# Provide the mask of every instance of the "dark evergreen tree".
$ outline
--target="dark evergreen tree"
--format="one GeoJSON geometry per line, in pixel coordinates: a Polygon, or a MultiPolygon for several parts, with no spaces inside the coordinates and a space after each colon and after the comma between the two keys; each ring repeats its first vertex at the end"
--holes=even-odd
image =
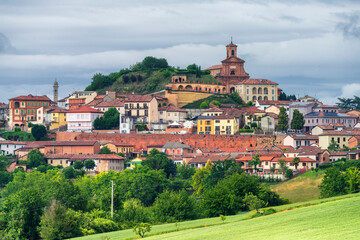
{"type": "Polygon", "coordinates": [[[280,112],[278,116],[278,130],[282,131],[286,131],[288,128],[288,116],[286,112],[286,109],[283,107],[281,107],[280,110],[280,112]]]}
{"type": "Polygon", "coordinates": [[[291,123],[291,129],[299,130],[303,129],[304,123],[305,123],[304,118],[302,113],[300,113],[298,109],[295,109],[293,113],[293,117],[291,123]]]}

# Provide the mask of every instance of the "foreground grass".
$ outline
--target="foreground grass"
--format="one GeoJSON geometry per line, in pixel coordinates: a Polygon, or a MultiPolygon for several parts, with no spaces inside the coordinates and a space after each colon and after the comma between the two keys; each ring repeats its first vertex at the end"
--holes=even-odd
{"type": "MultiPolygon", "coordinates": [[[[153,226],[151,232],[146,235],[150,239],[201,239],[205,238],[214,239],[240,239],[260,239],[336,239],[340,238],[349,239],[360,239],[360,231],[357,226],[360,222],[360,218],[358,215],[358,210],[360,206],[360,193],[325,199],[321,199],[300,203],[296,203],[275,207],[276,211],[283,211],[272,215],[250,219],[253,213],[245,212],[238,215],[228,216],[224,224],[219,218],[210,218],[191,221],[181,222],[178,231],[173,223],[153,226]]],[[[133,231],[130,229],[120,231],[91,235],[73,239],[80,240],[100,240],[106,237],[113,240],[118,239],[137,239],[133,231]]]]}
{"type": "Polygon", "coordinates": [[[318,187],[324,175],[324,171],[314,172],[309,171],[297,177],[285,182],[277,184],[272,186],[272,190],[278,193],[282,197],[288,198],[292,202],[296,203],[297,202],[302,202],[311,200],[318,199],[320,195],[320,191],[318,187]]]}
{"type": "Polygon", "coordinates": [[[360,206],[360,195],[356,194],[334,199],[330,199],[331,201],[309,207],[304,207],[290,211],[286,211],[267,216],[231,223],[199,229],[188,230],[150,237],[147,239],[176,239],[180,240],[199,239],[205,239],[209,240],[214,239],[274,239],[278,240],[299,239],[311,239],[315,240],[326,239],[360,239],[360,218],[358,214],[358,210],[360,206]]]}

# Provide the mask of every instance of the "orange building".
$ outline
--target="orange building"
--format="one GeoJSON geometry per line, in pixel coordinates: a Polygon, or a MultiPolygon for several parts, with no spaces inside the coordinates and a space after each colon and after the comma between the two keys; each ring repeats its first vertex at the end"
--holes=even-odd
{"type": "Polygon", "coordinates": [[[92,154],[98,154],[100,151],[100,144],[96,141],[56,141],[52,142],[48,142],[45,146],[45,153],[48,154],[77,154],[81,155],[92,154]]]}
{"type": "Polygon", "coordinates": [[[12,129],[19,126],[23,130],[27,130],[27,123],[37,120],[37,109],[41,107],[48,106],[50,105],[51,101],[47,96],[34,96],[30,94],[26,96],[20,96],[13,98],[9,99],[9,127],[12,129]]]}

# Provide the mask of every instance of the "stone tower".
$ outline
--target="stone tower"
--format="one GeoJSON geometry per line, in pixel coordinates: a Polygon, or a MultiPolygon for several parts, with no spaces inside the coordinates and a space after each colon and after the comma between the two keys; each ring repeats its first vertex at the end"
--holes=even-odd
{"type": "Polygon", "coordinates": [[[53,100],[54,102],[58,102],[58,90],[59,86],[57,81],[56,78],[53,86],[53,100]]]}
{"type": "Polygon", "coordinates": [[[232,57],[237,57],[237,45],[233,44],[232,40],[231,43],[226,46],[227,58],[232,57]]]}

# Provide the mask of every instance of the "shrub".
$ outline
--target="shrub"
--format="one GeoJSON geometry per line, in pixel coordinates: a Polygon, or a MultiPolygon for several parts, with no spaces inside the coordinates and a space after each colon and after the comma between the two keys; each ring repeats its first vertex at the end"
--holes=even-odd
{"type": "Polygon", "coordinates": [[[142,239],[146,233],[146,232],[150,232],[151,231],[151,227],[153,227],[148,223],[141,223],[137,224],[137,225],[133,227],[133,231],[134,231],[136,235],[139,235],[142,239]]]}
{"type": "Polygon", "coordinates": [[[287,169],[285,175],[286,178],[292,178],[293,176],[293,171],[291,169],[287,169]]]}

